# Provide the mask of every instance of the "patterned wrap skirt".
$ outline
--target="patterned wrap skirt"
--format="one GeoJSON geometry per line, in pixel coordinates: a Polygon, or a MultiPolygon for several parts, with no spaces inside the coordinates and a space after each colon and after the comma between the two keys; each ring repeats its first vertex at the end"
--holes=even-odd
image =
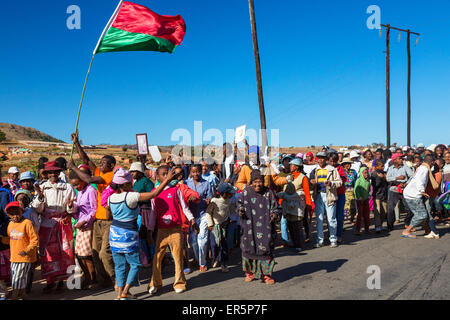
{"type": "Polygon", "coordinates": [[[258,260],[248,259],[244,257],[242,257],[242,261],[243,271],[253,273],[256,279],[261,279],[265,276],[267,276],[271,277],[272,275],[275,264],[275,260],[274,259],[266,260],[258,260]]]}
{"type": "Polygon", "coordinates": [[[88,229],[84,231],[80,230],[77,231],[75,245],[75,254],[80,257],[88,257],[92,256],[92,229],[88,229]]]}

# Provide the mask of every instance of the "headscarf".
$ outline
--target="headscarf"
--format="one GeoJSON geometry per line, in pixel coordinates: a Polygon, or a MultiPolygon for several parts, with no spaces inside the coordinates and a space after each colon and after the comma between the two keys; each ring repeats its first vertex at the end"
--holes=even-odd
{"type": "Polygon", "coordinates": [[[359,176],[357,180],[356,179],[355,189],[355,193],[356,199],[363,198],[361,199],[365,200],[369,199],[370,195],[370,187],[371,185],[370,180],[366,180],[363,176],[363,172],[369,169],[366,167],[361,167],[359,172],[359,176]]]}
{"type": "Polygon", "coordinates": [[[260,171],[258,170],[254,170],[251,172],[250,179],[250,184],[253,183],[254,180],[261,179],[264,183],[264,178],[260,171]]]}

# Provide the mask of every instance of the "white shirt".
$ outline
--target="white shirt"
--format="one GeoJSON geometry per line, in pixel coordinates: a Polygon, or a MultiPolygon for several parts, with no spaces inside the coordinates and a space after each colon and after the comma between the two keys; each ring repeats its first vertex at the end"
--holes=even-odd
{"type": "Polygon", "coordinates": [[[224,162],[225,168],[225,179],[227,179],[231,176],[232,172],[231,171],[230,165],[234,163],[234,154],[229,155],[231,156],[226,157],[224,162]]]}
{"type": "Polygon", "coordinates": [[[411,200],[416,199],[420,199],[422,196],[421,192],[425,192],[425,189],[427,185],[429,177],[429,173],[428,168],[422,165],[417,169],[417,170],[414,176],[406,187],[403,192],[404,197],[411,200]]]}
{"type": "Polygon", "coordinates": [[[351,166],[351,169],[355,170],[357,174],[358,178],[359,176],[360,170],[362,165],[361,161],[358,160],[358,161],[353,162],[351,166]]]}

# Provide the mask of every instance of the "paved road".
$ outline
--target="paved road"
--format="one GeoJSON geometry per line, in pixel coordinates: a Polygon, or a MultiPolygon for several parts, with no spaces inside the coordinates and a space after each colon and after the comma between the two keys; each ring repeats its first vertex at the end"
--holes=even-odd
{"type": "MultiPolygon", "coordinates": [[[[189,290],[182,294],[175,294],[172,289],[173,267],[169,265],[163,270],[164,284],[161,296],[150,296],[146,291],[151,270],[143,270],[141,279],[143,284],[131,291],[140,299],[149,300],[184,299],[201,300],[208,299],[243,300],[247,299],[258,300],[273,299],[277,300],[296,299],[360,299],[364,300],[385,299],[450,299],[450,257],[447,257],[450,246],[450,229],[440,225],[441,240],[427,240],[422,237],[423,231],[417,231],[418,239],[401,239],[401,224],[390,234],[353,236],[350,225],[347,224],[343,244],[337,248],[324,247],[319,249],[306,250],[303,254],[297,254],[292,249],[276,248],[275,253],[276,263],[274,277],[277,281],[275,285],[269,286],[261,282],[245,283],[240,263],[240,254],[238,250],[232,254],[229,273],[220,273],[220,267],[201,274],[197,271],[187,276],[189,290]],[[367,285],[368,274],[366,269],[372,265],[379,266],[381,273],[381,290],[368,290],[367,285]]],[[[43,284],[35,284],[29,299],[64,299],[113,300],[116,296],[113,291],[94,292],[77,290],[68,290],[62,295],[51,294],[43,296],[40,292],[43,284]]]]}

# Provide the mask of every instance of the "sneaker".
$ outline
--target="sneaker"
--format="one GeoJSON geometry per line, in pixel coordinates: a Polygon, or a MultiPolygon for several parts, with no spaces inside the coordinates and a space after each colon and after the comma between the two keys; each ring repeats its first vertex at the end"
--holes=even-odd
{"type": "Polygon", "coordinates": [[[300,248],[295,248],[295,250],[299,253],[303,250],[300,248]]]}
{"type": "Polygon", "coordinates": [[[320,248],[323,247],[323,243],[316,243],[314,247],[316,248],[320,248]]]}
{"type": "Polygon", "coordinates": [[[186,275],[191,273],[193,271],[189,268],[185,268],[183,271],[185,275],[186,273],[186,275]]]}
{"type": "Polygon", "coordinates": [[[339,243],[339,244],[343,242],[343,238],[342,237],[338,237],[337,239],[337,243],[339,243]]]}
{"type": "Polygon", "coordinates": [[[376,227],[375,231],[377,232],[375,233],[379,233],[383,230],[382,229],[381,227],[376,227]]]}
{"type": "Polygon", "coordinates": [[[152,286],[148,291],[150,295],[151,293],[153,295],[157,293],[158,289],[157,288],[152,286]]]}
{"type": "Polygon", "coordinates": [[[337,243],[335,242],[331,242],[330,247],[330,248],[334,248],[338,247],[337,243]]]}
{"type": "Polygon", "coordinates": [[[175,289],[175,293],[179,294],[182,293],[186,291],[186,289],[175,289]]]}
{"type": "Polygon", "coordinates": [[[439,234],[435,234],[432,230],[428,235],[424,236],[424,238],[429,239],[438,239],[440,238],[439,234]]]}
{"type": "Polygon", "coordinates": [[[207,271],[208,270],[207,266],[200,266],[199,271],[203,273],[207,271]]]}
{"type": "Polygon", "coordinates": [[[223,265],[221,267],[221,272],[225,272],[223,273],[229,272],[229,270],[227,266],[223,265]]]}
{"type": "Polygon", "coordinates": [[[214,265],[211,267],[216,268],[219,266],[219,262],[216,260],[213,264],[214,265]]]}

